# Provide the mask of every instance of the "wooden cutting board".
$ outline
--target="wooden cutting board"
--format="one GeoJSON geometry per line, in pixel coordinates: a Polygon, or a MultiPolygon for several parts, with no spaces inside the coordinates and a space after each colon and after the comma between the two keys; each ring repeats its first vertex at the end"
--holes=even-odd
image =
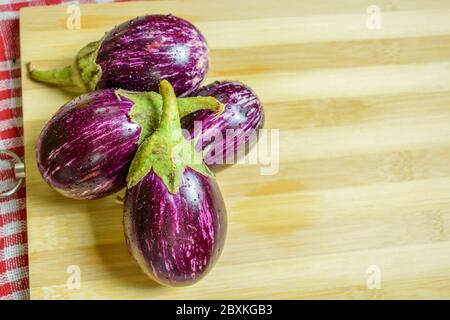
{"type": "Polygon", "coordinates": [[[31,298],[123,298],[127,299],[262,298],[450,298],[450,1],[377,1],[381,10],[381,29],[373,28],[373,0],[311,1],[281,0],[224,1],[159,1],[81,6],[81,30],[68,30],[66,7],[38,7],[22,9],[20,18],[23,76],[23,98],[31,294],[31,298]],[[36,168],[34,148],[40,130],[57,108],[74,96],[70,93],[29,81],[24,65],[32,60],[37,67],[54,67],[69,64],[81,46],[100,37],[116,24],[145,13],[173,14],[191,20],[207,37],[210,48],[211,68],[207,80],[238,79],[253,87],[264,103],[267,129],[279,129],[279,172],[274,175],[260,175],[261,165],[237,165],[217,175],[228,208],[229,230],[225,249],[219,262],[210,274],[195,286],[183,288],[164,288],[147,279],[128,254],[122,231],[122,208],[110,197],[95,201],[77,201],[64,198],[44,184],[36,168]],[[80,267],[81,288],[67,288],[68,282],[80,267]]]}

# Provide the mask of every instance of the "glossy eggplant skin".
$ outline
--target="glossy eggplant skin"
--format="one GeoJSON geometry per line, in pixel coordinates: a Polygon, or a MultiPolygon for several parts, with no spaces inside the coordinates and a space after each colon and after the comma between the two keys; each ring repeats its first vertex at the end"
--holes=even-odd
{"type": "Polygon", "coordinates": [[[189,138],[194,138],[196,135],[195,129],[196,123],[201,125],[202,139],[197,146],[197,150],[204,150],[210,148],[204,155],[204,161],[212,170],[217,172],[238,161],[240,157],[248,153],[251,147],[256,143],[258,136],[258,130],[262,128],[264,123],[264,112],[262,104],[260,100],[253,90],[244,84],[236,81],[223,81],[221,82],[215,82],[205,86],[196,91],[193,95],[204,96],[212,96],[224,104],[224,112],[218,117],[214,114],[210,112],[201,110],[187,116],[182,119],[183,128],[187,130],[189,138]],[[227,136],[227,130],[234,130],[232,134],[227,136]],[[255,134],[256,138],[250,138],[252,133],[255,134]],[[220,139],[216,139],[216,134],[220,134],[220,139]]]}
{"type": "Polygon", "coordinates": [[[101,76],[97,84],[97,89],[108,88],[120,88],[133,91],[157,91],[159,83],[162,79],[168,80],[173,86],[177,96],[186,96],[198,89],[208,70],[208,48],[204,37],[195,26],[183,19],[170,15],[147,15],[131,20],[120,25],[111,30],[101,42],[95,62],[101,69],[101,76]]]}
{"type": "Polygon", "coordinates": [[[144,272],[151,278],[161,284],[169,286],[186,286],[196,282],[206,275],[217,260],[223,248],[226,234],[227,222],[225,205],[218,186],[214,178],[205,176],[188,167],[184,171],[180,187],[175,194],[171,194],[158,175],[151,171],[137,184],[127,191],[124,209],[124,220],[125,234],[130,252],[144,272]]]}
{"type": "Polygon", "coordinates": [[[125,186],[128,168],[137,149],[137,143],[142,128],[128,118],[128,112],[133,105],[132,101],[124,97],[118,100],[114,90],[108,89],[83,95],[64,105],[46,125],[42,131],[36,146],[36,156],[38,168],[45,181],[56,190],[69,197],[77,199],[90,199],[102,197],[118,191],[125,186]]]}

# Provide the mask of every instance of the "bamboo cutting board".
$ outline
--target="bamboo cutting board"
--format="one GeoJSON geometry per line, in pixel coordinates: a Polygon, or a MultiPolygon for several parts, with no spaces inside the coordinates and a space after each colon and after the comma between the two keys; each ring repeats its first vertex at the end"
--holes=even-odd
{"type": "Polygon", "coordinates": [[[279,169],[276,175],[260,175],[260,169],[266,165],[237,165],[217,175],[228,208],[229,230],[225,248],[220,261],[208,276],[196,285],[184,288],[164,288],[147,279],[128,254],[122,231],[122,208],[113,201],[114,197],[93,201],[77,201],[64,198],[44,184],[36,168],[34,148],[40,130],[53,113],[74,94],[23,79],[23,94],[31,297],[35,299],[48,298],[202,299],[231,298],[330,298],[384,299],[405,298],[450,298],[450,2],[446,0],[377,1],[381,14],[381,29],[373,28],[369,21],[373,13],[372,0],[312,1],[281,0],[205,1],[159,1],[81,6],[81,30],[68,30],[66,7],[38,7],[22,9],[20,19],[22,66],[30,61],[42,68],[69,64],[81,46],[100,37],[116,24],[144,13],[170,13],[190,20],[203,32],[209,42],[211,65],[207,80],[238,79],[253,87],[264,103],[267,129],[279,129],[279,169]],[[80,276],[80,288],[66,286],[75,274],[80,276]]]}

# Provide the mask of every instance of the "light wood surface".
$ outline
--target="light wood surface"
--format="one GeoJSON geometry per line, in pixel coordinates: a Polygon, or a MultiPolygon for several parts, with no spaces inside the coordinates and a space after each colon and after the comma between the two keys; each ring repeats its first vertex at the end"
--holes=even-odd
{"type": "Polygon", "coordinates": [[[184,288],[164,288],[147,279],[128,254],[122,231],[122,208],[110,197],[96,201],[77,201],[64,198],[46,186],[36,169],[34,147],[40,130],[56,109],[74,95],[33,82],[24,76],[22,81],[27,180],[27,197],[31,298],[127,298],[138,299],[189,298],[352,298],[361,299],[430,298],[450,299],[450,1],[376,1],[382,10],[381,30],[366,28],[367,10],[372,0],[310,1],[282,0],[226,1],[161,1],[81,6],[81,30],[66,30],[66,7],[39,7],[22,9],[20,18],[22,65],[32,60],[39,68],[69,64],[81,45],[97,39],[116,24],[144,13],[171,13],[192,21],[207,37],[210,48],[211,67],[207,80],[238,79],[250,85],[260,95],[266,110],[266,129],[279,129],[279,172],[275,175],[260,175],[260,165],[237,165],[217,175],[228,208],[229,230],[225,249],[219,262],[210,274],[195,286],[184,288]],[[66,270],[71,264],[81,268],[81,289],[68,289],[66,270]],[[368,289],[372,267],[380,271],[380,289],[368,289]]]}

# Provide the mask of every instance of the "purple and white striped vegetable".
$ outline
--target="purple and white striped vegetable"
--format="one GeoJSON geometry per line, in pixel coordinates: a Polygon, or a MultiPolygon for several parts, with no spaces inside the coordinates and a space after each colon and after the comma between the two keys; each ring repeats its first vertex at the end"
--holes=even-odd
{"type": "Polygon", "coordinates": [[[63,85],[74,85],[78,87],[84,92],[105,88],[118,88],[135,91],[157,91],[159,82],[163,79],[170,81],[174,87],[177,95],[182,96],[189,95],[199,87],[208,70],[208,50],[205,38],[196,27],[186,20],[170,15],[147,15],[125,22],[109,31],[100,41],[92,42],[78,52],[74,63],[61,69],[45,70],[36,70],[30,65],[30,75],[33,79],[44,82],[63,85]]]}
{"type": "MultiPolygon", "coordinates": [[[[39,171],[46,182],[55,189],[69,197],[77,199],[92,199],[106,196],[123,188],[126,184],[126,178],[131,161],[138,147],[138,143],[142,141],[153,132],[158,125],[162,114],[162,98],[157,92],[138,93],[121,90],[106,89],[85,94],[71,101],[59,109],[50,121],[43,128],[36,147],[36,156],[39,171]]],[[[178,104],[180,115],[185,115],[197,110],[206,108],[216,110],[220,109],[220,105],[215,98],[209,97],[178,98],[178,104]]]]}
{"type": "Polygon", "coordinates": [[[231,81],[224,81],[222,82],[215,82],[201,88],[193,94],[197,96],[211,96],[217,98],[220,102],[224,104],[224,111],[221,115],[217,116],[212,113],[201,110],[189,115],[182,119],[183,127],[188,130],[190,139],[196,137],[201,133],[202,135],[197,146],[197,150],[204,150],[204,162],[215,171],[222,169],[228,164],[233,164],[246,154],[257,141],[258,137],[258,130],[263,127],[264,119],[264,112],[261,102],[255,93],[247,86],[239,82],[231,81]]]}
{"type": "Polygon", "coordinates": [[[186,167],[179,191],[172,195],[155,172],[146,175],[142,181],[128,191],[125,203],[124,223],[127,240],[130,251],[144,272],[153,279],[162,284],[174,286],[188,285],[198,280],[207,273],[218,258],[223,247],[226,231],[226,211],[220,191],[214,178],[204,176],[186,167]]]}
{"type": "Polygon", "coordinates": [[[161,284],[171,286],[183,286],[192,284],[202,278],[212,267],[217,260],[223,248],[226,232],[226,211],[223,199],[214,177],[202,160],[201,154],[196,151],[193,143],[186,140],[182,133],[173,89],[167,81],[161,81],[160,91],[164,99],[162,120],[159,128],[141,144],[131,165],[128,177],[128,189],[126,195],[124,210],[124,218],[125,234],[130,252],[144,272],[151,278],[161,284]]]}

